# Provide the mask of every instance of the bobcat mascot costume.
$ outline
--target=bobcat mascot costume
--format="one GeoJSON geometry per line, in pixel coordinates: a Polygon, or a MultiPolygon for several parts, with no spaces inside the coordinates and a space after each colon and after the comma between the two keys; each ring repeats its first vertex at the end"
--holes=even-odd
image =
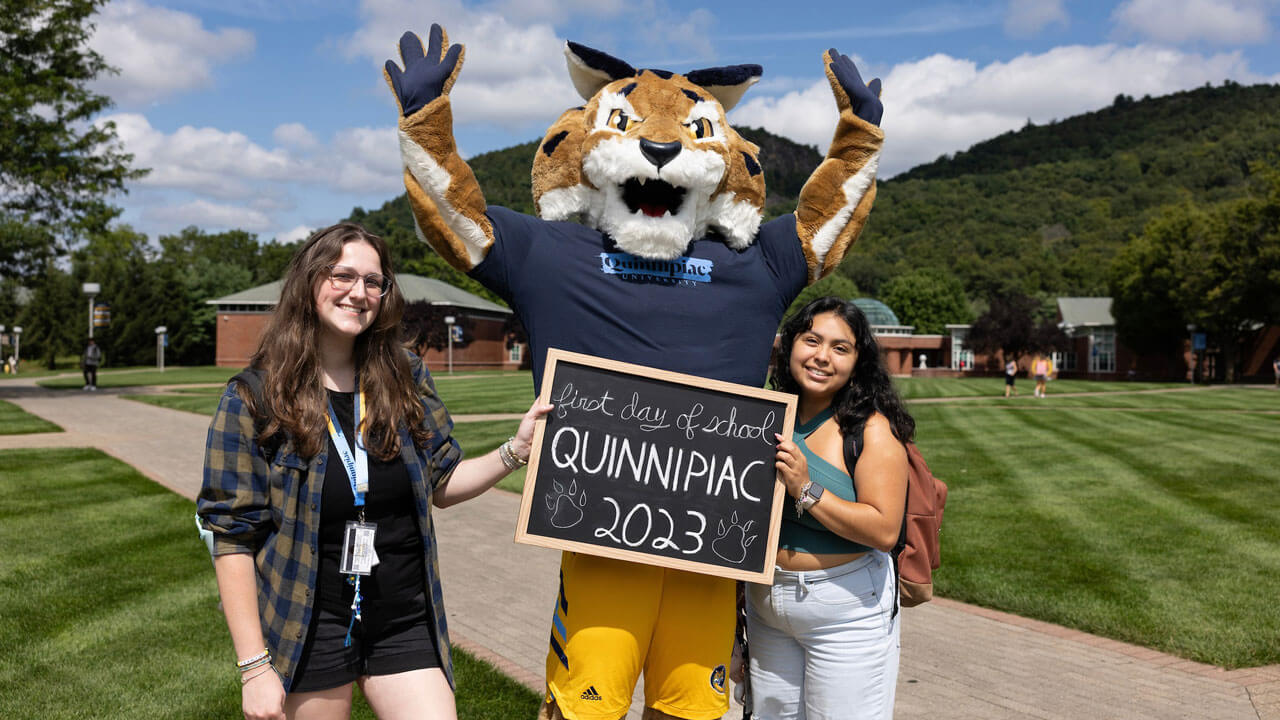
{"type": "MultiPolygon", "coordinates": [[[[406,187],[420,236],[446,260],[507,300],[529,332],[535,383],[540,385],[546,349],[553,347],[758,387],[765,378],[775,331],[785,310],[803,287],[835,269],[862,228],[875,196],[874,180],[882,138],[878,79],[866,86],[851,60],[831,49],[823,60],[841,115],[827,156],[803,188],[796,213],[760,224],[766,195],[757,147],[739,137],[725,115],[762,73],[756,64],[677,73],[641,68],[572,42],[566,48],[570,77],[586,104],[566,111],[549,129],[533,160],[532,187],[539,218],[485,205],[481,187],[455,147],[449,93],[463,64],[464,47],[449,44],[440,26],[432,25],[426,52],[417,36],[406,32],[399,45],[404,68],[388,60],[385,74],[400,106],[399,133],[406,187]]],[[[732,580],[564,552],[547,657],[547,699],[542,715],[580,720],[615,720],[627,714],[638,675],[644,673],[646,718],[718,719],[729,709],[724,682],[735,626],[735,585],[732,580]]]]}

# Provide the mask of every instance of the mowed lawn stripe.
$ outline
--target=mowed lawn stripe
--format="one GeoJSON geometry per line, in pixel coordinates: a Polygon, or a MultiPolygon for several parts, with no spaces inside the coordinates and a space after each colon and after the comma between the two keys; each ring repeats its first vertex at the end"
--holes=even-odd
{"type": "MultiPolygon", "coordinates": [[[[193,527],[194,504],[151,482],[130,467],[98,451],[85,449],[0,451],[0,573],[0,648],[0,717],[91,718],[145,717],[149,718],[240,717],[240,685],[231,662],[235,659],[221,612],[209,556],[193,527]]],[[[534,717],[541,697],[457,650],[459,719],[534,717]]],[[[374,716],[357,691],[353,717],[363,720],[374,716]]]]}
{"type": "Polygon", "coordinates": [[[1158,410],[1171,409],[1239,411],[1264,413],[1280,411],[1280,392],[1267,389],[1174,386],[1174,388],[1157,392],[1132,392],[1118,391],[1094,395],[1073,395],[1051,394],[1043,399],[1021,396],[1009,400],[993,397],[952,397],[948,402],[973,406],[1001,407],[1040,410],[1058,408],[1125,409],[1158,410]]]}
{"type": "Polygon", "coordinates": [[[62,428],[55,424],[27,412],[15,404],[0,399],[0,435],[10,435],[55,432],[61,432],[62,428]]]}
{"type": "Polygon", "coordinates": [[[1271,601],[1280,591],[1280,527],[1273,508],[1280,507],[1280,473],[1274,441],[1239,432],[1241,426],[1261,416],[1238,416],[1238,426],[1220,425],[1208,431],[1191,413],[1104,413],[1085,410],[1014,412],[998,409],[931,405],[912,408],[921,426],[921,445],[935,472],[951,484],[938,584],[941,594],[1157,648],[1201,661],[1233,667],[1267,664],[1280,661],[1280,621],[1271,601]],[[954,440],[937,441],[938,431],[954,440]]]}

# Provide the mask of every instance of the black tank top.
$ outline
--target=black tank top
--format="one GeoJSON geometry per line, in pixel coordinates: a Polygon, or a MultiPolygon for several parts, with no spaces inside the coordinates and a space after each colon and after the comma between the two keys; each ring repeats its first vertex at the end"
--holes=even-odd
{"type": "MultiPolygon", "coordinates": [[[[409,600],[422,593],[425,585],[424,550],[417,522],[416,502],[407,469],[399,455],[387,463],[379,460],[369,453],[369,488],[365,498],[365,521],[376,524],[375,551],[380,561],[371,574],[360,579],[362,596],[369,604],[394,603],[409,600]]],[[[358,517],[350,482],[332,439],[328,436],[328,459],[323,485],[320,530],[321,557],[317,595],[322,607],[337,612],[348,612],[353,598],[353,587],[338,570],[346,523],[358,517]]],[[[354,394],[328,390],[328,396],[345,437],[351,442],[354,437],[354,394]]]]}

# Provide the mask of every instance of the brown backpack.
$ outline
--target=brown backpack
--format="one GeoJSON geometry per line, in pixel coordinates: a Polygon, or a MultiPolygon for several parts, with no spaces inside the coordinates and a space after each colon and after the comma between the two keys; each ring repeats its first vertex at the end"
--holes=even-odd
{"type": "MultiPolygon", "coordinates": [[[[933,596],[932,572],[940,566],[940,530],[948,489],[945,483],[932,475],[916,444],[909,442],[905,444],[908,458],[908,481],[904,516],[897,542],[891,552],[898,581],[898,600],[895,604],[895,615],[898,605],[912,607],[931,600],[933,596]]],[[[862,427],[845,436],[844,446],[846,467],[852,469],[862,448],[862,427]]]]}

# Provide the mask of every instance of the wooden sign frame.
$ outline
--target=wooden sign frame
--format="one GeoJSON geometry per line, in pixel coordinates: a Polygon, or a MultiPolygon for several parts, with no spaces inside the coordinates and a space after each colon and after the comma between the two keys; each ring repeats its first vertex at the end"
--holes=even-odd
{"type": "MultiPolygon", "coordinates": [[[[751,582],[769,584],[773,579],[784,490],[774,470],[772,496],[769,501],[768,530],[762,565],[759,569],[740,569],[704,562],[532,533],[529,527],[538,481],[547,424],[546,418],[540,418],[536,425],[514,540],[520,543],[684,570],[751,582]]],[[[648,381],[672,385],[682,385],[694,390],[733,395],[775,403],[785,408],[780,435],[791,437],[796,415],[797,399],[794,395],[643,366],[553,348],[548,351],[539,400],[544,403],[550,402],[558,367],[565,363],[633,376],[648,381]]]]}

